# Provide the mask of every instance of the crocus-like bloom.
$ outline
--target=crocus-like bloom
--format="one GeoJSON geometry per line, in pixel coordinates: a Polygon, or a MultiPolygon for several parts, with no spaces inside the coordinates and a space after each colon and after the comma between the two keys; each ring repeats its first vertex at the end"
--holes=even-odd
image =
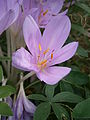
{"type": "Polygon", "coordinates": [[[21,1],[22,0],[16,1],[18,0],[8,0],[10,1],[6,0],[0,0],[0,34],[5,30],[12,24],[14,23],[18,16],[19,12],[19,5],[21,1]]]}
{"type": "Polygon", "coordinates": [[[71,26],[71,24],[69,18],[66,16],[58,15],[52,19],[46,27],[44,32],[42,36],[38,26],[34,20],[31,16],[26,17],[23,28],[23,31],[26,44],[30,52],[29,52],[22,47],[14,53],[13,52],[12,61],[12,65],[15,67],[25,71],[34,71],[39,79],[44,82],[51,85],[55,84],[64,77],[71,71],[71,68],[65,67],[54,66],[54,65],[65,62],[66,61],[72,57],[75,53],[77,49],[78,45],[78,42],[73,42],[63,46],[70,32],[71,26]]]}
{"type": "Polygon", "coordinates": [[[36,106],[26,98],[23,86],[23,83],[21,83],[19,93],[16,101],[14,113],[15,115],[15,120],[33,120],[33,115],[36,109],[36,106]]]}
{"type": "MultiPolygon", "coordinates": [[[[13,105],[13,102],[11,98],[9,96],[6,100],[6,101],[10,106],[13,112],[13,116],[11,116],[7,119],[10,120],[33,120],[33,115],[36,109],[36,106],[26,98],[23,86],[23,83],[21,83],[20,86],[19,94],[18,95],[15,105],[13,105]]],[[[6,120],[6,117],[2,117],[2,119],[0,120],[6,120]]]]}
{"type": "Polygon", "coordinates": [[[32,9],[31,12],[31,14],[37,23],[40,27],[45,27],[48,23],[54,16],[58,15],[58,14],[62,8],[63,6],[63,4],[65,0],[33,0],[32,4],[34,8],[35,8],[37,9],[32,9]]]}

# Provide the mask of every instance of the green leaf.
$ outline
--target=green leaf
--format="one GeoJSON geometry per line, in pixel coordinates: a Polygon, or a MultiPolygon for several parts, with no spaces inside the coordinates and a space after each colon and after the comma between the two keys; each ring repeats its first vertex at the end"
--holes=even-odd
{"type": "Polygon", "coordinates": [[[45,93],[48,99],[51,100],[54,94],[54,91],[57,85],[58,84],[54,85],[46,85],[45,93]]]}
{"type": "Polygon", "coordinates": [[[3,73],[2,67],[0,65],[0,83],[2,81],[3,73]]]}
{"type": "Polygon", "coordinates": [[[73,92],[73,89],[71,85],[72,84],[66,83],[62,80],[60,83],[60,91],[63,92],[64,91],[73,92]]]}
{"type": "Polygon", "coordinates": [[[81,3],[77,2],[79,3],[76,3],[76,5],[84,10],[90,14],[90,7],[89,7],[85,4],[81,3]]]}
{"type": "Polygon", "coordinates": [[[30,99],[43,101],[48,101],[46,97],[40,94],[32,94],[27,97],[30,99]]]}
{"type": "Polygon", "coordinates": [[[87,99],[83,101],[76,105],[74,109],[73,108],[73,113],[72,114],[74,118],[86,118],[86,119],[90,118],[90,98],[88,99],[87,99]]]}
{"type": "Polygon", "coordinates": [[[39,104],[35,112],[34,116],[34,120],[47,120],[48,117],[50,113],[51,107],[50,103],[46,102],[39,104]]]}
{"type": "Polygon", "coordinates": [[[83,28],[83,27],[76,24],[72,24],[72,29],[76,30],[77,31],[86,36],[90,37],[90,33],[83,28]]]}
{"type": "Polygon", "coordinates": [[[69,120],[69,115],[65,108],[63,107],[58,103],[52,103],[52,107],[55,114],[58,119],[58,120],[62,120],[62,118],[66,120],[69,120]]]}
{"type": "Polygon", "coordinates": [[[89,79],[89,77],[84,73],[83,73],[76,71],[71,71],[70,73],[65,79],[73,84],[82,85],[88,84],[87,83],[89,79]]]}
{"type": "Polygon", "coordinates": [[[9,106],[9,105],[3,102],[0,102],[0,115],[5,116],[12,116],[13,114],[10,107],[9,106]]]}
{"type": "Polygon", "coordinates": [[[4,98],[10,96],[10,95],[15,93],[16,92],[15,88],[11,87],[13,86],[5,85],[7,86],[0,86],[0,98],[4,98]]]}
{"type": "Polygon", "coordinates": [[[78,55],[84,57],[88,57],[88,51],[83,48],[80,46],[79,45],[77,52],[78,55]]]}
{"type": "Polygon", "coordinates": [[[52,100],[52,102],[63,102],[76,103],[80,102],[84,99],[83,98],[73,93],[69,92],[62,92],[57,94],[56,94],[52,100]]]}

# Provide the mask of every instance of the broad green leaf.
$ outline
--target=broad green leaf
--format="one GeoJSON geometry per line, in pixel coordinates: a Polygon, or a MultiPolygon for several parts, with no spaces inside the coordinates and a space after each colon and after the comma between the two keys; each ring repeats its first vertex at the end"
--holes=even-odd
{"type": "Polygon", "coordinates": [[[76,5],[84,10],[90,14],[90,6],[89,8],[86,4],[80,3],[76,3],[76,5]]]}
{"type": "Polygon", "coordinates": [[[56,94],[52,100],[52,102],[63,102],[76,103],[83,101],[83,98],[71,92],[62,92],[57,94],[56,94]]]}
{"type": "Polygon", "coordinates": [[[39,104],[35,112],[34,116],[34,120],[47,120],[48,117],[50,113],[51,107],[50,103],[46,102],[39,104]]]}
{"type": "Polygon", "coordinates": [[[79,45],[77,52],[78,55],[84,57],[88,57],[88,51],[83,48],[80,46],[79,45]]]}
{"type": "Polygon", "coordinates": [[[51,100],[54,94],[54,91],[57,85],[58,84],[54,85],[46,85],[45,93],[48,99],[51,100]]]}
{"type": "Polygon", "coordinates": [[[52,107],[55,114],[58,119],[58,120],[62,120],[62,118],[66,120],[69,120],[69,115],[65,108],[63,107],[58,103],[52,103],[52,107]]]}
{"type": "Polygon", "coordinates": [[[0,115],[5,116],[12,116],[13,114],[10,107],[9,106],[9,105],[3,102],[0,102],[0,115]]]}
{"type": "Polygon", "coordinates": [[[83,101],[78,104],[77,104],[73,110],[73,117],[76,118],[86,118],[86,120],[89,118],[90,120],[90,98],[88,99],[87,99],[83,101]]]}
{"type": "Polygon", "coordinates": [[[10,96],[10,95],[15,93],[16,92],[15,88],[11,87],[13,86],[5,85],[7,86],[0,86],[0,98],[4,98],[10,96]]]}
{"type": "Polygon", "coordinates": [[[81,26],[76,24],[72,24],[72,29],[76,30],[77,31],[86,36],[90,37],[90,33],[87,31],[81,26]]]}
{"type": "Polygon", "coordinates": [[[66,83],[62,80],[60,83],[60,91],[63,92],[64,91],[73,92],[73,89],[71,85],[72,84],[66,83]]]}
{"type": "Polygon", "coordinates": [[[83,73],[76,71],[71,71],[71,72],[65,79],[73,84],[82,85],[88,84],[87,83],[89,79],[89,77],[84,73],[83,73]]]}
{"type": "Polygon", "coordinates": [[[0,83],[2,81],[3,73],[2,67],[0,65],[0,83]]]}
{"type": "Polygon", "coordinates": [[[38,94],[32,94],[27,97],[30,99],[43,101],[47,101],[47,99],[44,95],[38,94]]]}

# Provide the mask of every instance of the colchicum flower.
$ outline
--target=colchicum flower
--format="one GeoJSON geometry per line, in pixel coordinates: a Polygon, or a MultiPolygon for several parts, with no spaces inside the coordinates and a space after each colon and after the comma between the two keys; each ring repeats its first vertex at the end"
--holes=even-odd
{"type": "Polygon", "coordinates": [[[26,17],[23,27],[23,31],[26,44],[30,52],[29,52],[23,48],[23,47],[19,49],[14,53],[13,52],[12,61],[12,65],[17,68],[26,71],[34,71],[39,79],[44,82],[51,85],[55,84],[64,77],[71,71],[71,68],[65,67],[54,66],[54,65],[62,63],[68,60],[74,55],[76,51],[78,46],[78,42],[73,42],[63,46],[66,40],[69,35],[71,27],[71,24],[69,19],[66,15],[62,16],[63,15],[58,15],[52,19],[46,27],[42,36],[38,26],[34,20],[31,16],[26,17]]]}
{"type": "Polygon", "coordinates": [[[34,19],[40,27],[45,27],[48,23],[54,16],[58,15],[63,6],[63,4],[65,0],[33,0],[32,4],[33,8],[37,8],[36,9],[32,9],[31,12],[31,17],[32,15],[34,19]]]}
{"type": "MultiPolygon", "coordinates": [[[[26,98],[23,86],[23,81],[20,85],[20,88],[18,96],[16,100],[15,105],[14,104],[11,98],[9,96],[6,100],[6,101],[10,106],[13,112],[13,116],[8,117],[8,120],[33,120],[33,115],[36,109],[36,106],[26,98]]],[[[6,120],[6,117],[2,117],[2,119],[0,120],[6,120]]]]}
{"type": "Polygon", "coordinates": [[[0,34],[5,30],[12,24],[14,23],[18,16],[19,12],[19,5],[20,3],[19,4],[20,0],[19,1],[19,2],[16,0],[8,0],[10,1],[6,0],[0,0],[0,34]]]}
{"type": "Polygon", "coordinates": [[[20,88],[18,96],[16,101],[14,113],[15,115],[15,120],[33,120],[33,115],[36,109],[36,106],[26,98],[23,86],[23,82],[20,84],[20,88]]]}

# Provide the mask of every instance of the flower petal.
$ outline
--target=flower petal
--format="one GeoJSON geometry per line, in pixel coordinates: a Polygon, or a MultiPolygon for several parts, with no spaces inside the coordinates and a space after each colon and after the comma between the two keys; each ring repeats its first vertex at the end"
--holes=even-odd
{"type": "Polygon", "coordinates": [[[70,68],[64,67],[58,67],[54,66],[56,67],[50,67],[46,69],[45,70],[38,73],[37,72],[37,77],[42,81],[43,81],[48,84],[52,85],[57,83],[58,82],[64,77],[68,74],[70,74],[68,73],[72,70],[70,68]]]}
{"type": "Polygon", "coordinates": [[[48,4],[52,12],[52,14],[58,14],[62,8],[63,6],[64,0],[48,0],[47,2],[47,6],[48,4]]]}
{"type": "Polygon", "coordinates": [[[66,16],[61,15],[57,15],[59,16],[54,17],[49,23],[46,27],[46,28],[43,35],[43,39],[44,47],[43,45],[44,49],[47,49],[47,47],[51,49],[54,49],[58,47],[58,46],[61,47],[62,47],[66,40],[69,35],[71,27],[71,24],[69,18],[65,15],[66,16]]]}
{"type": "Polygon", "coordinates": [[[57,48],[59,49],[54,53],[52,62],[48,65],[52,66],[51,65],[59,64],[68,60],[71,58],[72,58],[76,51],[78,46],[78,42],[73,42],[71,43],[70,43],[61,48],[57,48]]]}
{"type": "Polygon", "coordinates": [[[34,61],[30,53],[23,48],[20,48],[20,49],[13,53],[12,60],[12,65],[17,68],[25,71],[35,70],[36,72],[36,68],[34,62],[34,61]]]}
{"type": "Polygon", "coordinates": [[[32,54],[33,55],[38,54],[35,52],[38,52],[38,46],[40,42],[41,38],[41,33],[38,26],[32,17],[29,15],[30,16],[26,17],[25,22],[24,20],[23,30],[25,41],[28,48],[32,54]]]}
{"type": "Polygon", "coordinates": [[[24,110],[23,119],[26,120],[33,120],[33,117],[30,115],[32,114],[30,114],[25,111],[24,110]]]}
{"type": "Polygon", "coordinates": [[[24,96],[23,101],[24,107],[26,112],[31,113],[29,114],[33,114],[35,112],[36,108],[36,106],[30,101],[25,97],[24,96]]]}
{"type": "Polygon", "coordinates": [[[15,112],[14,110],[15,117],[16,119],[20,119],[23,113],[24,108],[23,107],[23,97],[21,96],[19,96],[16,101],[15,106],[15,112]]]}
{"type": "Polygon", "coordinates": [[[7,12],[2,16],[4,17],[1,17],[0,22],[0,34],[9,27],[10,27],[10,25],[14,23],[14,22],[17,18],[19,13],[19,8],[18,4],[16,4],[14,9],[12,11],[12,9],[7,12]]]}
{"type": "Polygon", "coordinates": [[[78,42],[73,42],[71,43],[70,43],[61,48],[58,48],[56,52],[54,53],[52,62],[48,65],[52,66],[51,65],[59,64],[68,60],[71,58],[72,58],[72,57],[75,53],[77,49],[78,45],[78,42]]]}
{"type": "Polygon", "coordinates": [[[4,0],[0,0],[0,20],[1,18],[4,14],[5,14],[7,6],[6,3],[8,3],[4,0]]]}

